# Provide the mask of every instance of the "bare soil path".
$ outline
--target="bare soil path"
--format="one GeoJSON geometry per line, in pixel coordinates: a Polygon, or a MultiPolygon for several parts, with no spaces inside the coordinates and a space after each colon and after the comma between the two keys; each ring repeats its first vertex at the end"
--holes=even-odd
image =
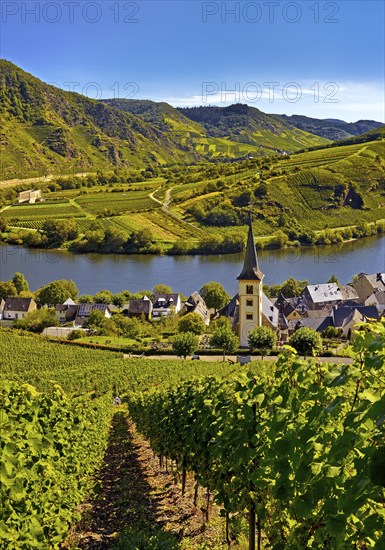
{"type": "Polygon", "coordinates": [[[207,544],[206,548],[222,548],[223,538],[222,522],[216,507],[212,506],[211,521],[203,528],[203,493],[196,507],[193,503],[194,485],[193,479],[188,475],[185,496],[181,492],[181,484],[177,473],[160,467],[159,461],[154,455],[147,441],[142,438],[129,418],[124,406],[118,407],[113,420],[108,447],[104,459],[104,464],[97,476],[99,490],[92,500],[81,506],[82,521],[74,527],[63,548],[86,550],[127,550],[136,548],[151,549],[164,548],[168,550],[199,548],[201,544],[207,544]]]}

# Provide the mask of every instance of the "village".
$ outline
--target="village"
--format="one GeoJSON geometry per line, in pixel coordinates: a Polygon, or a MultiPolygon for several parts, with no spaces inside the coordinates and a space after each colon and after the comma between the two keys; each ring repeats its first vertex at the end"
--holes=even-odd
{"type": "MultiPolygon", "coordinates": [[[[272,344],[278,347],[290,342],[293,334],[303,329],[319,335],[327,341],[348,342],[352,340],[361,323],[385,318],[385,273],[367,274],[362,272],[354,278],[352,284],[342,285],[337,282],[309,284],[296,296],[287,297],[281,292],[277,297],[268,297],[263,289],[264,275],[259,266],[250,215],[248,238],[242,271],[238,277],[238,293],[230,299],[213,300],[212,293],[221,290],[228,296],[219,283],[207,283],[199,293],[195,289],[187,299],[177,292],[167,292],[165,285],[159,285],[152,294],[137,298],[113,300],[103,299],[103,303],[93,302],[89,296],[86,302],[78,302],[69,296],[61,303],[37,303],[33,297],[17,296],[4,296],[0,301],[0,322],[2,327],[23,328],[28,319],[34,316],[39,309],[47,309],[51,314],[52,326],[44,326],[42,333],[46,337],[83,341],[99,335],[116,335],[113,329],[114,321],[123,318],[136,321],[136,325],[130,325],[126,332],[139,342],[131,342],[133,350],[145,349],[137,343],[146,342],[151,350],[169,349],[175,332],[191,332],[199,336],[198,347],[201,352],[210,348],[212,328],[225,326],[240,339],[231,347],[245,350],[251,348],[250,335],[260,327],[266,327],[273,336],[272,344]],[[137,328],[142,325],[148,328],[158,325],[170,338],[159,338],[156,331],[137,328]]],[[[111,343],[111,337],[100,341],[93,339],[91,343],[111,343]]],[[[125,333],[124,327],[119,333],[125,333]]]]}

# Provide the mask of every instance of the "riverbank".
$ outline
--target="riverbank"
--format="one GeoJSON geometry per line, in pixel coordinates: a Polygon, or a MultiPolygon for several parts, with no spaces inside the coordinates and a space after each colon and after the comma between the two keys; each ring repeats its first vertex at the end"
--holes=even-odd
{"type": "MultiPolygon", "coordinates": [[[[30,288],[35,290],[56,279],[70,279],[75,282],[81,294],[94,294],[102,289],[108,289],[115,294],[127,289],[133,292],[151,288],[160,283],[168,284],[173,290],[189,296],[194,290],[198,290],[208,281],[219,281],[231,296],[237,291],[236,278],[242,269],[243,261],[243,254],[161,256],[157,255],[77,254],[66,251],[30,249],[19,246],[0,244],[0,271],[2,280],[10,280],[16,271],[23,273],[29,282],[30,288]]],[[[278,250],[264,250],[258,253],[260,267],[265,275],[264,282],[270,285],[281,284],[290,277],[299,280],[306,279],[313,284],[327,281],[332,275],[336,275],[342,284],[350,282],[355,274],[362,272],[385,272],[385,235],[380,235],[339,244],[314,247],[301,247],[278,250]]]]}
{"type": "MultiPolygon", "coordinates": [[[[218,255],[244,252],[245,240],[240,238],[233,240],[225,235],[220,242],[217,235],[206,235],[200,240],[189,241],[185,240],[177,241],[173,246],[162,243],[149,242],[146,244],[126,247],[118,246],[105,249],[101,245],[92,247],[81,247],[78,241],[65,242],[59,247],[49,245],[49,241],[45,241],[48,246],[41,246],[43,239],[30,238],[31,232],[39,235],[43,233],[35,229],[10,226],[6,232],[0,234],[0,243],[23,246],[31,249],[70,252],[76,254],[88,254],[92,253],[121,255],[134,254],[167,255],[173,256],[190,255],[218,255]]],[[[289,235],[281,230],[272,235],[255,238],[255,243],[257,251],[268,250],[280,250],[296,248],[305,248],[353,242],[357,240],[372,236],[385,234],[385,219],[381,219],[374,222],[364,224],[333,228],[301,234],[298,239],[290,239],[289,235]]]]}

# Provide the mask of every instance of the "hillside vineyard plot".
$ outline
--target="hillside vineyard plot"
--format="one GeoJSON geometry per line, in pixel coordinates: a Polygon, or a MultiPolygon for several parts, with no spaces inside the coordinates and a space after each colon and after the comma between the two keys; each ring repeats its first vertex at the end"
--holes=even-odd
{"type": "Polygon", "coordinates": [[[5,364],[1,372],[1,442],[3,466],[0,488],[4,518],[0,526],[0,546],[12,550],[40,548],[46,550],[59,548],[72,522],[79,518],[75,510],[85,497],[91,485],[91,475],[100,467],[113,413],[112,396],[118,393],[126,398],[131,416],[161,459],[166,456],[181,473],[182,492],[188,472],[193,473],[196,482],[222,506],[228,538],[240,530],[240,518],[248,517],[250,542],[257,535],[261,548],[277,550],[327,547],[342,550],[358,543],[361,548],[381,550],[385,543],[384,489],[385,443],[384,411],[385,407],[385,322],[374,324],[355,339],[356,358],[353,366],[306,363],[286,351],[276,363],[255,363],[243,367],[219,363],[143,360],[126,360],[119,354],[51,343],[40,337],[16,335],[9,331],[0,332],[0,351],[5,364]]]}

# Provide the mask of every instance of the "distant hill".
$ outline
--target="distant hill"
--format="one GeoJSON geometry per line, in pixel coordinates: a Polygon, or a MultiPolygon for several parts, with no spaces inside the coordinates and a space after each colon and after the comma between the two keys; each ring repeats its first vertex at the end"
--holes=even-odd
{"type": "Polygon", "coordinates": [[[235,104],[227,107],[205,106],[176,109],[190,119],[203,125],[209,137],[225,138],[259,147],[268,148],[280,151],[293,151],[311,146],[326,144],[327,139],[316,137],[284,121],[278,120],[275,116],[264,113],[258,109],[244,104],[235,104]]]}
{"type": "Polygon", "coordinates": [[[331,145],[330,140],[323,135],[316,135],[323,124],[325,135],[348,139],[354,134],[375,130],[381,124],[373,121],[361,121],[351,124],[336,120],[322,121],[305,117],[290,117],[266,114],[256,108],[240,104],[223,107],[211,107],[175,108],[163,102],[159,103],[147,100],[110,99],[97,101],[75,93],[67,92],[45,83],[6,60],[0,60],[0,180],[36,176],[46,174],[62,174],[74,172],[90,172],[143,167],[173,163],[193,163],[206,160],[237,159],[270,155],[274,152],[292,153],[300,150],[331,145]],[[326,128],[339,128],[339,132],[326,132],[326,128]],[[296,127],[301,123],[305,128],[296,127]]]}
{"type": "Polygon", "coordinates": [[[59,173],[63,170],[91,171],[168,162],[177,160],[190,162],[203,158],[192,148],[186,148],[172,133],[164,132],[129,112],[123,112],[102,102],[87,98],[77,93],[66,92],[46,84],[7,61],[0,59],[0,120],[2,129],[0,136],[0,150],[2,161],[0,178],[4,179],[47,172],[59,173]]]}
{"type": "Polygon", "coordinates": [[[285,122],[298,128],[305,131],[333,141],[340,140],[359,135],[375,129],[383,125],[383,123],[371,120],[362,120],[352,123],[348,123],[342,120],[336,119],[320,119],[312,118],[300,115],[274,115],[279,120],[285,122]]]}
{"type": "Polygon", "coordinates": [[[371,141],[381,140],[385,138],[385,125],[380,126],[374,129],[359,135],[350,137],[350,138],[340,140],[334,143],[336,146],[353,144],[370,142],[371,141]]]}
{"type": "Polygon", "coordinates": [[[228,107],[210,107],[174,108],[166,103],[158,103],[147,100],[112,99],[103,101],[107,104],[136,115],[146,122],[150,123],[161,130],[177,134],[184,144],[195,147],[199,150],[203,139],[209,148],[204,151],[208,153],[216,147],[220,150],[226,143],[249,145],[249,152],[254,153],[290,151],[295,151],[306,147],[326,144],[328,141],[303,132],[288,124],[279,122],[273,117],[247,105],[235,104],[228,107]]]}

